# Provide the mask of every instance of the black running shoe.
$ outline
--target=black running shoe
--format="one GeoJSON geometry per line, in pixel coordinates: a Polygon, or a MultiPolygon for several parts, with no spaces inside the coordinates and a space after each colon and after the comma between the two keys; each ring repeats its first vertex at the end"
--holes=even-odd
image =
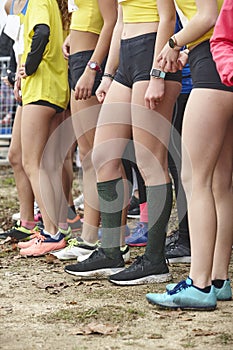
{"type": "Polygon", "coordinates": [[[26,229],[25,227],[21,226],[21,224],[20,220],[18,220],[13,228],[9,230],[4,232],[5,233],[1,234],[2,238],[5,237],[9,237],[13,238],[18,241],[27,240],[29,240],[33,234],[40,232],[40,228],[36,225],[35,226],[32,230],[26,229]]]}
{"type": "Polygon", "coordinates": [[[140,205],[139,207],[140,203],[138,198],[137,198],[133,195],[131,198],[127,214],[128,219],[129,218],[140,218],[140,205]]]}
{"type": "Polygon", "coordinates": [[[171,244],[165,248],[165,256],[169,263],[190,263],[191,261],[191,254],[190,247],[188,247],[178,242],[175,244],[171,244]]]}
{"type": "Polygon", "coordinates": [[[119,250],[119,257],[116,259],[112,259],[106,256],[104,250],[101,248],[96,249],[87,259],[83,261],[73,265],[69,265],[65,267],[65,272],[74,275],[81,277],[106,277],[114,273],[116,273],[124,269],[124,261],[121,253],[119,250]]]}
{"type": "Polygon", "coordinates": [[[166,242],[165,244],[167,248],[170,244],[176,244],[179,238],[179,230],[174,230],[170,235],[166,237],[166,242]]]}
{"type": "Polygon", "coordinates": [[[133,264],[127,268],[120,272],[116,274],[109,277],[109,281],[115,284],[120,285],[135,285],[149,283],[157,283],[169,281],[172,278],[165,261],[164,261],[157,265],[152,264],[146,256],[142,254],[142,256],[137,257],[133,264]]]}

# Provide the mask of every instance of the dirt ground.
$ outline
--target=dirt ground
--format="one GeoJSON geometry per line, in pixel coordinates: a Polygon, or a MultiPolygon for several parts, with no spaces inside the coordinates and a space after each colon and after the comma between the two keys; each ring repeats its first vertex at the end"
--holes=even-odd
{"type": "MultiPolygon", "coordinates": [[[[0,242],[0,348],[4,350],[87,350],[137,350],[142,349],[146,350],[202,349],[228,350],[233,349],[232,319],[233,302],[219,302],[216,312],[205,312],[163,311],[147,303],[145,293],[165,290],[165,284],[159,284],[129,287],[118,287],[111,284],[106,280],[95,280],[83,281],[64,273],[64,267],[67,263],[52,259],[48,256],[39,258],[21,258],[15,244],[0,242]]],[[[18,211],[17,195],[11,167],[0,167],[0,227],[4,230],[12,226],[11,217],[13,213],[18,211]]],[[[189,264],[178,264],[169,266],[175,282],[187,276],[189,269],[189,264]]],[[[131,252],[132,259],[143,252],[143,248],[133,248],[131,252]]],[[[169,228],[175,225],[175,210],[169,228]]],[[[233,275],[233,258],[230,269],[230,279],[233,275]]],[[[135,225],[135,220],[129,223],[131,227],[135,225]]],[[[78,190],[77,185],[74,191],[78,190]]]]}

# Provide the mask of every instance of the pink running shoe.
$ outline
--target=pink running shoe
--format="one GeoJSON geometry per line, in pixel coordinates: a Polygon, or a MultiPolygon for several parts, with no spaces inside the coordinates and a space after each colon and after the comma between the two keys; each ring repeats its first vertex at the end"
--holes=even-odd
{"type": "Polygon", "coordinates": [[[31,234],[31,239],[29,241],[23,242],[19,242],[17,246],[21,249],[29,248],[31,246],[39,240],[44,238],[43,237],[43,236],[48,238],[49,236],[43,233],[43,231],[39,232],[37,232],[32,235],[31,234]]]}
{"type": "Polygon", "coordinates": [[[58,239],[53,239],[53,238],[49,236],[41,235],[40,239],[27,248],[21,249],[20,251],[20,255],[27,256],[42,256],[53,251],[59,250],[64,248],[66,246],[66,242],[63,234],[62,236],[61,232],[58,239]]]}

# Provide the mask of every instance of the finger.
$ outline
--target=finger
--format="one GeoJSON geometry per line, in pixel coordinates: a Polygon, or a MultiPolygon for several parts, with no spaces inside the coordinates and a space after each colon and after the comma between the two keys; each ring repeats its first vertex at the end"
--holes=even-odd
{"type": "Polygon", "coordinates": [[[150,109],[150,101],[146,96],[145,98],[144,101],[145,99],[145,104],[146,108],[150,109]]]}
{"type": "Polygon", "coordinates": [[[87,98],[91,98],[92,94],[92,89],[90,88],[88,89],[87,90],[87,98]]]}

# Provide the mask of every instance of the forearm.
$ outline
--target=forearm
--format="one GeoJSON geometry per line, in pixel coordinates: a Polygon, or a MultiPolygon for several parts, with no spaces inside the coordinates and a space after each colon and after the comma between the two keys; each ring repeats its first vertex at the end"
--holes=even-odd
{"type": "Polygon", "coordinates": [[[48,26],[44,24],[38,24],[34,29],[34,34],[32,39],[31,50],[28,54],[26,59],[25,66],[25,70],[27,75],[29,76],[36,72],[37,69],[39,65],[42,60],[45,49],[47,44],[49,40],[50,30],[48,26]]]}
{"type": "Polygon", "coordinates": [[[108,54],[112,36],[113,31],[116,23],[117,17],[117,9],[116,5],[115,0],[111,0],[111,4],[109,2],[110,0],[98,0],[100,11],[102,15],[104,23],[102,28],[93,54],[91,58],[91,61],[99,62],[97,63],[101,64],[104,59],[108,54]]]}
{"type": "Polygon", "coordinates": [[[119,19],[114,29],[111,42],[108,58],[105,69],[105,72],[114,75],[119,65],[120,46],[121,42],[121,37],[123,28],[123,24],[122,20],[119,19]]]}
{"type": "Polygon", "coordinates": [[[218,9],[216,0],[196,0],[197,8],[197,12],[190,21],[186,24],[184,28],[175,35],[177,45],[181,47],[186,45],[200,38],[206,33],[215,25],[218,15],[218,9]]]}

